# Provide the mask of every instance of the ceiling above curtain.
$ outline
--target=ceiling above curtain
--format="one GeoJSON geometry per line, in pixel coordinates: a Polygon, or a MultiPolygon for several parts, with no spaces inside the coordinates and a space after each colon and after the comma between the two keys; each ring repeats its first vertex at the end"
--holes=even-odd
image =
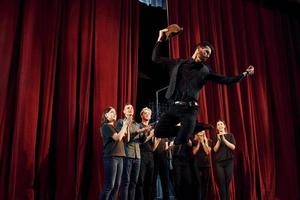
{"type": "Polygon", "coordinates": [[[139,1],[148,5],[148,6],[150,5],[156,7],[160,7],[164,9],[166,9],[166,0],[139,0],[139,1]]]}

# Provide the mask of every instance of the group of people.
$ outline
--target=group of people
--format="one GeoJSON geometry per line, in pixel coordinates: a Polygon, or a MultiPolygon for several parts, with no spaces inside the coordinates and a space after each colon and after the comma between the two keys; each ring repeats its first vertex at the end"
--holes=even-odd
{"type": "Polygon", "coordinates": [[[214,160],[216,172],[216,176],[219,182],[221,199],[226,199],[228,194],[230,180],[233,173],[233,157],[232,152],[235,148],[235,140],[232,134],[226,132],[226,124],[222,121],[218,121],[216,125],[217,133],[212,139],[209,139],[202,127],[196,127],[192,136],[188,138],[188,143],[177,145],[174,144],[175,138],[157,138],[154,134],[154,125],[150,123],[152,112],[150,108],[146,107],[141,110],[140,114],[142,122],[138,123],[133,120],[134,110],[132,104],[126,104],[123,110],[125,117],[116,121],[117,117],[114,107],[109,107],[104,110],[102,114],[101,133],[103,142],[104,186],[100,199],[125,199],[148,200],[155,199],[156,193],[156,181],[159,174],[163,193],[163,199],[169,199],[170,195],[170,184],[174,186],[176,199],[180,200],[188,198],[198,200],[207,199],[211,180],[210,156],[212,147],[214,152],[214,160]]]}
{"type": "Polygon", "coordinates": [[[160,159],[164,153],[165,149],[164,139],[156,138],[154,135],[153,125],[149,123],[151,119],[152,112],[150,108],[146,107],[142,109],[140,113],[142,121],[138,123],[134,121],[134,107],[130,104],[126,104],[123,111],[125,118],[117,120],[115,108],[111,107],[106,108],[102,114],[101,131],[104,149],[103,151],[104,167],[104,187],[100,199],[154,199],[156,179],[162,164],[160,159]]]}
{"type": "MultiPolygon", "coordinates": [[[[220,199],[229,199],[229,185],[233,172],[233,151],[235,147],[235,140],[233,134],[227,132],[225,122],[220,120],[216,125],[217,134],[210,141],[204,131],[212,126],[205,124],[197,124],[196,119],[198,112],[198,93],[207,81],[228,85],[239,82],[249,75],[254,74],[254,67],[250,65],[247,69],[238,76],[228,77],[216,73],[204,63],[214,51],[212,45],[207,42],[197,44],[194,54],[188,59],[172,59],[163,56],[161,51],[163,43],[167,40],[168,29],[161,29],[152,54],[152,60],[157,63],[168,67],[170,74],[170,80],[166,96],[170,104],[169,110],[161,116],[156,126],[148,125],[151,118],[151,110],[145,107],[141,112],[142,123],[138,124],[133,119],[134,110],[131,104],[125,105],[124,110],[125,118],[116,122],[116,112],[114,108],[110,107],[104,110],[102,118],[101,130],[104,144],[104,189],[101,195],[101,199],[116,199],[119,194],[119,199],[154,199],[155,171],[150,171],[150,167],[160,171],[162,160],[167,160],[166,152],[171,152],[173,172],[171,178],[174,184],[176,199],[184,199],[188,192],[192,199],[206,199],[208,190],[210,166],[209,156],[212,148],[214,153],[215,170],[219,188],[220,199]],[[155,151],[164,153],[156,155],[155,151]],[[156,168],[155,162],[156,158],[158,160],[156,168]],[[152,162],[154,160],[154,168],[152,162]]],[[[160,174],[165,199],[169,198],[167,188],[169,179],[160,174]]],[[[166,170],[164,165],[163,170],[166,170]]]]}

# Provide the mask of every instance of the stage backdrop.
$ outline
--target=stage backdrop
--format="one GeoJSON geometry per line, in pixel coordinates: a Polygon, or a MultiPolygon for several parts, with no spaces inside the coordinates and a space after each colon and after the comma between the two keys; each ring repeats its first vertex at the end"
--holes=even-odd
{"type": "MultiPolygon", "coordinates": [[[[246,78],[239,84],[229,87],[211,84],[207,84],[200,95],[200,107],[199,120],[214,123],[219,119],[224,119],[227,123],[229,129],[235,136],[237,143],[235,154],[235,172],[231,187],[231,199],[299,199],[299,173],[297,164],[296,145],[299,132],[300,95],[299,91],[300,81],[299,66],[300,36],[300,22],[299,15],[295,15],[294,9],[279,5],[271,7],[264,4],[251,1],[235,0],[222,1],[214,0],[206,0],[202,1],[190,0],[185,1],[177,0],[168,0],[168,7],[169,24],[176,23],[184,28],[183,34],[171,40],[171,51],[173,58],[190,56],[194,51],[196,43],[205,40],[210,41],[215,48],[215,53],[212,58],[210,65],[214,71],[228,76],[242,73],[250,63],[255,66],[255,76],[246,78]]],[[[216,192],[210,199],[216,199],[216,192]]]]}
{"type": "Polygon", "coordinates": [[[1,0],[0,5],[0,200],[14,200],[53,199],[61,200],[90,199],[98,199],[102,186],[103,179],[102,166],[102,145],[99,134],[99,129],[101,113],[104,107],[111,105],[117,108],[119,115],[125,102],[130,102],[135,106],[137,73],[138,29],[139,10],[137,0],[30,0],[26,1],[18,0],[1,0]]]}

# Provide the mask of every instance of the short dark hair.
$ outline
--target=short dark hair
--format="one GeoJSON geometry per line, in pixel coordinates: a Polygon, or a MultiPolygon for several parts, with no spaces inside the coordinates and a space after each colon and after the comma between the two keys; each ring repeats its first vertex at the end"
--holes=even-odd
{"type": "Polygon", "coordinates": [[[212,45],[212,43],[211,45],[208,41],[204,41],[199,43],[195,46],[197,47],[195,48],[202,47],[202,48],[208,46],[211,50],[211,54],[215,53],[214,52],[214,47],[212,45]]]}

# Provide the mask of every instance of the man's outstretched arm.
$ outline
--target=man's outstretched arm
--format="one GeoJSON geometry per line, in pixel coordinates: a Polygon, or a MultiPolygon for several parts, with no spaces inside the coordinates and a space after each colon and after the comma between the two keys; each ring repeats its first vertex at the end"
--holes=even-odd
{"type": "Polygon", "coordinates": [[[244,72],[237,76],[232,77],[228,77],[218,74],[211,72],[208,76],[208,80],[210,80],[217,83],[229,85],[240,81],[247,76],[255,74],[254,73],[254,68],[251,64],[244,72]]]}

